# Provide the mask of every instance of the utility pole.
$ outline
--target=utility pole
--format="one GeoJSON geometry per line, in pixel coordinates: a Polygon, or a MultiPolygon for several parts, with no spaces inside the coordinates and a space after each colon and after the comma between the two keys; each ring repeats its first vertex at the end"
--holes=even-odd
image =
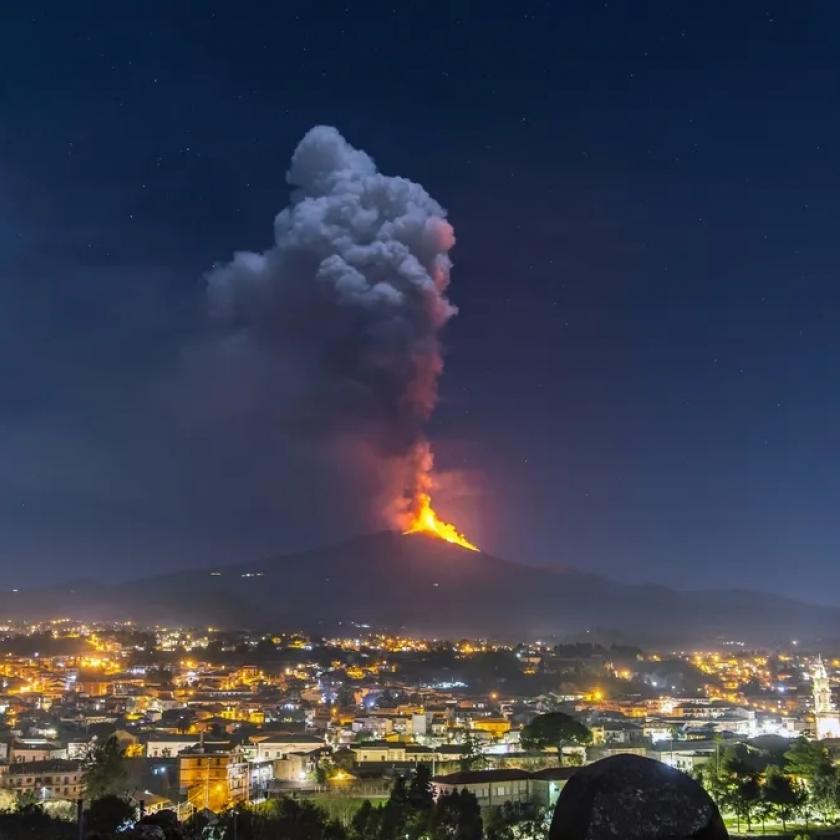
{"type": "Polygon", "coordinates": [[[84,840],[84,801],[81,797],[77,799],[76,806],[77,816],[78,840],[84,840]]]}

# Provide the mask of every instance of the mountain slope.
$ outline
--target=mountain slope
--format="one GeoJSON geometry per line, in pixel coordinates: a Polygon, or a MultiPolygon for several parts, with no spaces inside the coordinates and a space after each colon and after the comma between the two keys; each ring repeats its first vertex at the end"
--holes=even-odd
{"type": "Polygon", "coordinates": [[[275,628],[298,627],[332,633],[351,622],[436,636],[486,635],[511,638],[613,632],[635,642],[700,642],[725,637],[766,644],[794,639],[840,639],[840,608],[807,605],[780,596],[746,591],[678,591],[659,586],[622,584],[573,570],[558,571],[521,565],[478,552],[471,552],[427,536],[384,532],[356,538],[340,544],[297,554],[279,556],[256,565],[178,572],[117,586],[85,585],[0,594],[0,614],[28,618],[63,615],[93,618],[275,628]]]}

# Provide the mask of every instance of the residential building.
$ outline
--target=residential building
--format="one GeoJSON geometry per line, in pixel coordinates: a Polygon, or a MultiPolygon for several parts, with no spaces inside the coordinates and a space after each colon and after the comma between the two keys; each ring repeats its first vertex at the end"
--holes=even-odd
{"type": "Polygon", "coordinates": [[[83,771],[81,762],[64,759],[49,759],[29,762],[19,762],[8,765],[0,775],[0,787],[11,791],[17,795],[31,795],[42,801],[55,800],[75,800],[83,794],[83,771]]]}
{"type": "Polygon", "coordinates": [[[218,811],[233,803],[244,801],[248,798],[248,767],[245,755],[241,748],[231,745],[228,749],[196,746],[179,754],[179,785],[183,795],[196,807],[218,811]]]}
{"type": "Polygon", "coordinates": [[[520,769],[505,769],[457,772],[432,778],[433,793],[436,797],[465,789],[476,796],[479,805],[483,808],[494,808],[509,804],[519,808],[547,808],[553,805],[568,780],[577,770],[573,767],[554,767],[532,772],[520,769]]]}

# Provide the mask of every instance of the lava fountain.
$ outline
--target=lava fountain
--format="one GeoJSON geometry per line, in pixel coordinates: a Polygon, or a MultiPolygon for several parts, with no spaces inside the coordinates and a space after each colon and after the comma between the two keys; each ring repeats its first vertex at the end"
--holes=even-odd
{"type": "Polygon", "coordinates": [[[479,547],[472,543],[462,534],[457,529],[453,524],[442,521],[433,509],[430,496],[426,493],[421,493],[416,500],[408,527],[403,532],[404,534],[423,533],[431,535],[472,551],[479,551],[479,547]]]}

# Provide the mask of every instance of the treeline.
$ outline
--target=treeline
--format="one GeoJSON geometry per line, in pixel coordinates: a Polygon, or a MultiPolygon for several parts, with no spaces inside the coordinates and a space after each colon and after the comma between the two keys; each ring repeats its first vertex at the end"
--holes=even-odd
{"type": "MultiPolygon", "coordinates": [[[[379,806],[365,801],[346,824],[330,817],[325,810],[306,800],[286,797],[252,806],[239,805],[215,817],[200,813],[181,825],[171,811],[150,815],[137,822],[134,806],[120,796],[108,795],[93,801],[85,813],[85,837],[89,840],[139,840],[153,836],[169,840],[345,840],[506,840],[541,840],[545,835],[544,815],[524,813],[510,804],[498,809],[485,821],[476,797],[465,789],[433,798],[429,770],[421,766],[409,778],[397,777],[387,800],[379,806]]],[[[19,810],[0,814],[0,840],[77,840],[77,824],[49,816],[39,805],[29,805],[19,810]]]]}
{"type": "Polygon", "coordinates": [[[840,777],[825,747],[821,743],[802,739],[796,741],[785,751],[766,749],[743,743],[727,748],[715,756],[698,774],[698,778],[721,810],[736,815],[739,831],[742,820],[749,832],[755,823],[763,823],[769,819],[780,821],[785,831],[788,821],[799,820],[808,823],[818,817],[824,824],[834,824],[840,811],[840,777]]]}

